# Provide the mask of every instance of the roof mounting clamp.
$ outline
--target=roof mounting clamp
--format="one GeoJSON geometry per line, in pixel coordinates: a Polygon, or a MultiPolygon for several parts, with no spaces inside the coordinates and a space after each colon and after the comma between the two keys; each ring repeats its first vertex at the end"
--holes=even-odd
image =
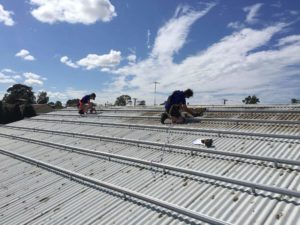
{"type": "Polygon", "coordinates": [[[128,199],[127,195],[124,193],[123,192],[123,197],[125,201],[128,199]]]}
{"type": "Polygon", "coordinates": [[[251,187],[251,190],[254,195],[258,195],[257,194],[255,187],[251,187]]]}

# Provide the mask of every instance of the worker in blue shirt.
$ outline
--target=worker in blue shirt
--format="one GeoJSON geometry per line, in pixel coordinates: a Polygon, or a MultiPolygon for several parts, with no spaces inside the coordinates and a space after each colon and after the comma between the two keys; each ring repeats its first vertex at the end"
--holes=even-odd
{"type": "Polygon", "coordinates": [[[89,109],[92,110],[93,108],[93,106],[91,102],[90,103],[91,98],[93,100],[95,100],[96,96],[96,95],[97,94],[93,93],[89,95],[85,95],[79,102],[79,114],[83,114],[86,113],[89,109]]]}
{"type": "Polygon", "coordinates": [[[181,112],[186,112],[192,115],[195,114],[193,110],[188,108],[186,104],[186,98],[189,98],[193,96],[193,91],[190,89],[188,89],[184,91],[175,90],[168,98],[168,99],[165,104],[165,112],[161,116],[161,123],[164,124],[164,122],[167,118],[171,118],[172,122],[172,123],[176,123],[180,124],[185,122],[185,118],[181,115],[181,112]]]}

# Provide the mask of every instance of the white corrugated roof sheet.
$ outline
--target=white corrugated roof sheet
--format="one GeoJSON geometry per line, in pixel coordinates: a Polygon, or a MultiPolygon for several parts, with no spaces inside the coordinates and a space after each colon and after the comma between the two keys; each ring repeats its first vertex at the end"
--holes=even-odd
{"type": "Polygon", "coordinates": [[[300,111],[296,108],[279,106],[255,108],[245,108],[238,106],[233,109],[224,107],[211,107],[204,115],[205,120],[182,125],[161,125],[159,121],[160,109],[105,109],[98,115],[79,116],[75,109],[66,109],[5,125],[0,127],[0,224],[160,224],[230,224],[245,225],[260,224],[293,225],[300,224],[300,124],[300,111]],[[191,143],[198,138],[213,138],[214,147],[195,146],[191,143]],[[150,202],[151,198],[175,207],[173,210],[158,203],[150,202]],[[101,182],[121,189],[119,190],[101,186],[101,182]],[[203,221],[200,217],[210,218],[208,223],[203,221]],[[125,196],[122,190],[130,191],[125,196]],[[131,196],[131,192],[139,196],[131,196]]]}

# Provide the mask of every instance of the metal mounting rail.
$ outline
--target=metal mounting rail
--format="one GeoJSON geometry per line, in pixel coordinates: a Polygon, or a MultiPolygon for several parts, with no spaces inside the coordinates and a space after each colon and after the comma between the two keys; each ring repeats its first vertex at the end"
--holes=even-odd
{"type": "MultiPolygon", "coordinates": [[[[27,141],[38,144],[45,144],[49,146],[53,146],[58,147],[64,150],[70,149],[70,151],[80,153],[86,153],[105,157],[118,159],[150,166],[154,166],[158,168],[162,168],[164,170],[170,170],[182,173],[215,180],[224,182],[238,185],[251,188],[254,193],[256,189],[271,192],[273,193],[286,195],[295,197],[300,198],[300,192],[294,191],[284,188],[280,188],[268,185],[255,184],[253,183],[237,179],[228,178],[223,176],[220,176],[209,173],[203,172],[187,169],[180,167],[173,166],[166,164],[149,161],[144,160],[115,154],[96,151],[78,147],[55,143],[46,141],[42,141],[31,138],[23,138],[16,136],[12,137],[16,139],[22,140],[27,139],[27,141]]],[[[11,136],[13,135],[3,135],[6,136],[11,136]]]]}
{"type": "Polygon", "coordinates": [[[195,120],[200,122],[203,121],[209,121],[225,122],[242,123],[255,123],[272,124],[283,124],[292,125],[296,125],[300,124],[300,121],[284,120],[269,120],[251,119],[242,119],[218,118],[192,118],[195,120]]]}
{"type": "Polygon", "coordinates": [[[215,225],[229,225],[231,224],[209,216],[207,216],[199,213],[188,209],[159,199],[130,190],[126,188],[122,187],[89,177],[63,168],[56,166],[25,156],[5,150],[0,147],[0,152],[5,155],[37,166],[44,169],[49,170],[53,172],[58,172],[67,176],[74,180],[78,180],[90,183],[99,186],[103,187],[110,190],[124,194],[126,196],[127,195],[141,200],[150,203],[167,209],[175,212],[189,217],[195,219],[215,225]]]}
{"type": "Polygon", "coordinates": [[[178,131],[185,132],[201,132],[206,133],[215,134],[219,136],[224,135],[235,135],[255,137],[270,138],[291,139],[296,140],[300,140],[300,136],[294,135],[289,135],[271,134],[257,133],[253,133],[237,131],[216,130],[210,129],[205,129],[197,128],[183,127],[177,126],[179,127],[174,127],[168,128],[167,126],[161,125],[160,126],[156,125],[142,125],[136,124],[120,123],[98,122],[85,121],[63,120],[48,119],[38,118],[31,118],[28,120],[41,121],[57,122],[66,123],[79,124],[98,125],[117,126],[121,127],[134,128],[146,129],[167,130],[178,132],[178,131]]]}
{"type": "MultiPolygon", "coordinates": [[[[18,129],[29,130],[33,132],[41,132],[55,134],[71,136],[83,137],[103,140],[106,141],[118,142],[135,144],[140,145],[145,145],[159,147],[163,147],[171,149],[177,149],[181,150],[190,151],[192,155],[197,152],[210,154],[226,156],[247,159],[263,161],[270,162],[274,163],[275,165],[282,164],[286,164],[291,165],[300,166],[300,160],[291,160],[279,158],[266,157],[239,153],[231,152],[216,150],[210,150],[205,148],[193,147],[186,146],[180,145],[169,144],[156,142],[144,141],[132,139],[121,138],[105,136],[101,135],[81,134],[76,133],[72,132],[58,131],[53,131],[35,128],[30,128],[11,126],[4,126],[13,129],[17,128],[18,129]]],[[[33,140],[38,141],[38,140],[11,135],[0,133],[0,136],[11,137],[16,139],[28,141],[29,140],[33,140]]],[[[52,144],[52,142],[44,142],[47,144],[52,144]]]]}
{"type": "MultiPolygon", "coordinates": [[[[241,109],[225,108],[217,109],[212,107],[208,107],[202,106],[204,107],[198,107],[199,108],[206,108],[206,112],[211,112],[230,113],[300,113],[300,111],[298,108],[296,109],[291,108],[283,110],[281,109],[273,109],[275,108],[269,109],[257,109],[249,108],[241,109]]],[[[97,109],[97,111],[104,111],[125,112],[162,112],[165,110],[163,109],[97,109]]],[[[63,110],[56,110],[59,111],[79,111],[76,109],[65,109],[63,110]]],[[[194,107],[194,108],[198,108],[196,107],[194,107]]]]}
{"type": "MultiPolygon", "coordinates": [[[[97,111],[104,112],[108,112],[112,111],[117,112],[164,112],[164,109],[163,108],[159,109],[102,109],[96,108],[97,111]]],[[[61,110],[62,109],[58,110],[54,110],[57,111],[77,111],[78,113],[78,109],[65,109],[61,110]]]]}
{"type": "MultiPolygon", "coordinates": [[[[118,115],[111,115],[95,114],[90,114],[89,116],[95,117],[99,117],[116,118],[120,118],[137,119],[153,119],[157,120],[161,117],[155,116],[134,116],[118,115]]],[[[72,117],[76,116],[74,117],[78,117],[81,115],[72,114],[74,115],[66,114],[41,114],[39,115],[46,116],[54,116],[71,117],[72,115],[72,117]]]]}
{"type": "Polygon", "coordinates": [[[264,109],[266,110],[258,109],[260,110],[254,109],[242,109],[244,110],[238,109],[219,109],[212,109],[209,108],[205,111],[207,112],[230,113],[300,113],[300,111],[299,109],[295,110],[294,109],[284,110],[264,109]]]}
{"type": "MultiPolygon", "coordinates": [[[[219,108],[219,109],[212,107],[202,106],[197,108],[205,108],[207,109],[206,112],[215,112],[234,113],[300,113],[300,111],[297,107],[297,109],[292,108],[281,110],[283,109],[273,109],[275,108],[269,109],[256,109],[250,108],[252,107],[242,109],[226,108],[219,108]]],[[[97,109],[97,111],[106,111],[125,112],[162,112],[164,111],[163,107],[162,109],[97,109]]],[[[56,110],[59,111],[79,111],[76,109],[65,109],[63,110],[56,110]]],[[[193,107],[196,108],[198,107],[193,107]]]]}
{"type": "MultiPolygon", "coordinates": [[[[194,122],[198,121],[199,122],[203,121],[214,122],[222,122],[241,123],[253,123],[262,124],[275,124],[294,125],[299,125],[300,121],[296,121],[288,120],[290,121],[284,120],[270,120],[250,119],[239,119],[219,118],[206,118],[201,117],[197,118],[192,118],[194,122]]],[[[158,116],[136,116],[116,115],[104,115],[100,114],[100,115],[95,114],[97,115],[92,115],[93,117],[114,118],[119,118],[138,119],[151,119],[158,120],[161,118],[158,116]]],[[[74,117],[74,116],[78,117],[78,115],[60,114],[41,114],[44,116],[55,116],[70,117],[74,117]]]]}

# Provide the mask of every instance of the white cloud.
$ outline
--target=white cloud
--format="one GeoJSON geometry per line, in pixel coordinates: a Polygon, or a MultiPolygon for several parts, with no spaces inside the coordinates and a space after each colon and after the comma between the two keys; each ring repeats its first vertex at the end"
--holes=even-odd
{"type": "Polygon", "coordinates": [[[35,59],[32,55],[28,55],[23,58],[23,59],[27,61],[34,61],[35,59]]]}
{"type": "Polygon", "coordinates": [[[43,84],[43,82],[39,80],[28,78],[30,79],[27,79],[24,81],[24,85],[25,84],[29,86],[34,85],[38,85],[42,86],[43,84]]]}
{"type": "Polygon", "coordinates": [[[2,73],[6,73],[15,74],[16,72],[14,70],[7,68],[1,70],[2,73]]]}
{"type": "Polygon", "coordinates": [[[150,49],[151,47],[150,43],[150,39],[151,33],[149,29],[147,31],[147,41],[146,45],[147,43],[147,48],[150,49]]]}
{"type": "MultiPolygon", "coordinates": [[[[89,94],[90,94],[90,91],[86,90],[81,90],[75,89],[71,87],[68,87],[66,90],[62,91],[47,91],[47,95],[49,96],[51,102],[52,101],[58,101],[65,102],[70,99],[81,99],[84,95],[89,94]]],[[[100,93],[99,94],[100,96],[100,93]]]]}
{"type": "Polygon", "coordinates": [[[257,22],[258,21],[257,16],[259,10],[263,5],[262,3],[258,3],[256,4],[255,4],[251,6],[246,7],[245,6],[244,11],[249,13],[247,14],[246,18],[246,22],[252,24],[257,22]]]}
{"type": "Polygon", "coordinates": [[[19,57],[27,61],[32,61],[36,59],[31,55],[30,56],[30,52],[28,50],[24,49],[20,50],[17,54],[16,52],[16,55],[14,56],[19,57]]]}
{"type": "Polygon", "coordinates": [[[290,35],[292,36],[288,36],[283,38],[278,41],[278,46],[282,46],[287,44],[300,43],[300,35],[290,35]]]}
{"type": "Polygon", "coordinates": [[[46,79],[42,77],[41,76],[30,72],[27,72],[22,75],[25,77],[24,85],[25,84],[30,86],[33,85],[41,86],[45,83],[42,81],[46,79]]]}
{"type": "Polygon", "coordinates": [[[272,7],[281,8],[282,6],[282,4],[280,0],[278,2],[271,4],[272,7]]]}
{"type": "Polygon", "coordinates": [[[84,67],[88,70],[104,67],[113,67],[119,65],[119,64],[121,60],[121,53],[120,51],[110,50],[110,53],[108,54],[101,55],[93,54],[89,54],[84,58],[77,61],[77,65],[84,67]]]}
{"type": "Polygon", "coordinates": [[[21,76],[17,74],[14,70],[6,68],[4,69],[2,69],[0,73],[0,83],[5,84],[9,84],[18,82],[16,81],[22,78],[21,77],[21,76]]]}
{"type": "Polygon", "coordinates": [[[0,24],[1,22],[5,24],[3,25],[9,26],[13,26],[15,23],[11,16],[14,14],[14,13],[10,11],[6,11],[2,5],[0,3],[0,24]]]}
{"type": "Polygon", "coordinates": [[[76,23],[81,23],[86,25],[95,23],[98,21],[108,22],[112,20],[112,18],[116,16],[115,7],[111,4],[109,0],[30,0],[30,2],[35,8],[30,12],[36,19],[42,22],[51,24],[59,22],[76,23]]]}
{"type": "Polygon", "coordinates": [[[122,92],[138,98],[144,98],[149,103],[153,103],[154,89],[153,81],[161,82],[157,87],[157,102],[163,102],[173,90],[191,88],[196,92],[194,98],[190,99],[190,103],[221,103],[223,98],[229,99],[231,103],[240,103],[246,96],[255,94],[260,98],[262,103],[290,102],[291,98],[299,95],[300,75],[300,44],[298,35],[292,35],[276,40],[277,34],[287,30],[288,24],[279,23],[260,29],[245,28],[226,36],[203,51],[188,57],[178,63],[174,63],[173,59],[176,52],[180,50],[186,42],[187,35],[194,20],[195,12],[185,11],[186,13],[172,19],[159,29],[153,50],[149,57],[135,64],[131,64],[111,71],[117,75],[114,81],[106,90],[108,99],[110,94],[117,95],[122,92]],[[162,45],[164,38],[174,36],[174,30],[181,31],[182,35],[177,35],[169,41],[174,44],[162,45]],[[190,22],[181,23],[189,18],[190,22]],[[260,50],[267,45],[268,49],[260,50]],[[278,44],[271,44],[277,41],[278,44]],[[163,61],[159,59],[169,59],[163,61]]]}
{"type": "Polygon", "coordinates": [[[136,61],[136,55],[135,54],[131,54],[127,56],[127,61],[128,59],[129,63],[135,63],[136,61]]]}
{"type": "MultiPolygon", "coordinates": [[[[121,53],[120,51],[110,50],[111,51],[107,54],[100,55],[94,54],[89,54],[84,58],[81,59],[74,63],[73,61],[66,56],[61,57],[60,61],[64,64],[70,67],[75,68],[79,68],[80,66],[88,70],[95,69],[99,69],[104,72],[111,70],[107,67],[114,67],[120,64],[122,58],[121,57],[121,53]]],[[[134,55],[133,54],[128,58],[126,59],[131,60],[132,63],[134,59],[134,55]]]]}
{"type": "Polygon", "coordinates": [[[7,84],[14,83],[16,82],[14,78],[10,76],[4,74],[0,72],[0,84],[7,84]]]}
{"type": "Polygon", "coordinates": [[[197,20],[205,15],[209,12],[211,8],[215,6],[215,4],[208,4],[205,9],[200,11],[196,11],[190,8],[185,6],[181,6],[177,8],[176,12],[173,18],[167,22],[164,26],[159,29],[154,45],[152,52],[153,57],[157,57],[162,61],[166,62],[172,59],[170,58],[181,49],[185,43],[187,36],[192,24],[197,20]]]}
{"type": "Polygon", "coordinates": [[[101,71],[104,72],[109,72],[112,71],[108,68],[102,68],[101,71]]]}
{"type": "Polygon", "coordinates": [[[40,79],[41,77],[42,76],[29,72],[23,74],[25,78],[30,79],[40,79]]]}
{"type": "Polygon", "coordinates": [[[22,79],[23,78],[19,75],[15,75],[11,77],[16,80],[22,79]]]}
{"type": "Polygon", "coordinates": [[[227,27],[235,29],[241,29],[245,27],[246,26],[242,23],[238,21],[234,21],[236,22],[230,22],[227,26],[227,27]]]}
{"type": "Polygon", "coordinates": [[[70,67],[74,68],[78,68],[79,66],[72,62],[67,56],[62,56],[64,57],[61,57],[60,61],[64,64],[65,64],[70,67]]]}
{"type": "Polygon", "coordinates": [[[68,100],[68,96],[64,93],[60,92],[57,92],[47,91],[47,96],[49,96],[49,100],[51,100],[48,102],[53,101],[55,102],[56,101],[66,102],[68,100]]]}
{"type": "Polygon", "coordinates": [[[295,10],[290,10],[289,12],[290,14],[295,16],[299,15],[299,11],[295,10]]]}

